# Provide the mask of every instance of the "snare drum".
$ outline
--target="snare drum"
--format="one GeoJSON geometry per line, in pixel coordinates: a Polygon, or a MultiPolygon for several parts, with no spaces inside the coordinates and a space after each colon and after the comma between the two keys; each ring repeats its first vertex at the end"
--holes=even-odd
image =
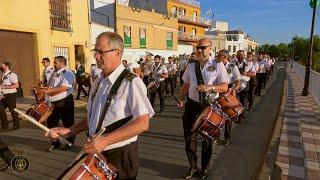
{"type": "Polygon", "coordinates": [[[111,164],[106,162],[96,154],[92,155],[89,155],[85,154],[81,156],[62,173],[57,179],[62,180],[83,180],[90,179],[109,180],[115,180],[117,175],[117,169],[111,164]]]}
{"type": "Polygon", "coordinates": [[[193,126],[192,131],[195,131],[205,139],[209,139],[210,138],[212,139],[220,135],[220,131],[223,126],[228,118],[221,112],[220,112],[219,108],[211,106],[207,106],[202,112],[197,119],[194,125],[193,126]]]}
{"type": "Polygon", "coordinates": [[[47,101],[43,101],[43,102],[36,104],[34,108],[29,108],[26,112],[27,115],[34,118],[41,123],[45,122],[49,117],[52,114],[53,108],[47,101]]]}
{"type": "Polygon", "coordinates": [[[233,120],[241,114],[244,110],[244,108],[235,95],[231,93],[231,89],[230,88],[227,92],[220,95],[218,99],[217,97],[217,102],[221,107],[222,111],[226,114],[227,114],[231,121],[232,120],[233,120]]]}
{"type": "Polygon", "coordinates": [[[152,83],[151,81],[147,87],[147,90],[148,88],[151,93],[152,93],[156,92],[160,85],[160,83],[156,81],[152,81],[152,83]]]}

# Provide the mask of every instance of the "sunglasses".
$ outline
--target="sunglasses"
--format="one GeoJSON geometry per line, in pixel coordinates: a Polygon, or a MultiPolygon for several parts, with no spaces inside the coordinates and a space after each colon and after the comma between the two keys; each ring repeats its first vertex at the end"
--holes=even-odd
{"type": "Polygon", "coordinates": [[[198,50],[201,49],[202,51],[206,49],[206,48],[210,46],[210,45],[206,46],[196,46],[197,51],[198,50]]]}

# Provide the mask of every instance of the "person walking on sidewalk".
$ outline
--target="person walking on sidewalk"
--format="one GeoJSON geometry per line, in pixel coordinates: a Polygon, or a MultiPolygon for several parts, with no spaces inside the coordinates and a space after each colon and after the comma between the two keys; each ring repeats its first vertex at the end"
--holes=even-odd
{"type": "Polygon", "coordinates": [[[17,88],[19,88],[18,78],[17,75],[10,70],[11,64],[10,62],[2,62],[1,65],[2,78],[1,79],[1,92],[0,99],[1,97],[0,104],[0,113],[1,123],[2,129],[9,129],[7,116],[5,110],[7,108],[8,108],[11,114],[13,122],[13,129],[18,129],[19,127],[19,120],[18,115],[14,110],[16,107],[17,92],[17,88]]]}

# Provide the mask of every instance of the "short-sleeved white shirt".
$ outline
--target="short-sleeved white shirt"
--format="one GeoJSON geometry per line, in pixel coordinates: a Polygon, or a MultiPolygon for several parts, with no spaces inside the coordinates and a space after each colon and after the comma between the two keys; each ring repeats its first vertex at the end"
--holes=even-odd
{"type": "Polygon", "coordinates": [[[228,62],[225,64],[228,75],[230,80],[229,79],[229,84],[233,84],[236,80],[240,80],[241,76],[240,72],[237,66],[236,65],[229,62],[228,62]]]}
{"type": "Polygon", "coordinates": [[[165,65],[159,63],[156,67],[155,63],[151,68],[153,76],[153,77],[155,80],[156,81],[163,81],[166,79],[160,76],[160,74],[163,74],[168,73],[168,71],[165,65]]]}
{"type": "Polygon", "coordinates": [[[53,72],[50,77],[48,81],[48,87],[51,88],[55,88],[63,86],[65,86],[68,88],[67,91],[65,91],[56,95],[48,97],[51,102],[54,102],[62,99],[65,98],[71,94],[72,94],[73,90],[73,84],[75,80],[75,76],[74,73],[69,70],[65,68],[63,68],[61,69],[53,72]]]}
{"type": "Polygon", "coordinates": [[[176,74],[177,70],[177,65],[174,63],[167,63],[166,66],[167,70],[170,76],[171,75],[176,74]]]}
{"type": "Polygon", "coordinates": [[[45,79],[46,79],[47,84],[49,80],[52,73],[53,73],[54,69],[52,66],[49,66],[45,68],[43,74],[44,72],[44,77],[43,78],[46,78],[44,79],[43,79],[43,83],[45,79]]]}
{"type": "Polygon", "coordinates": [[[97,76],[98,78],[98,76],[102,71],[102,70],[95,66],[92,66],[90,73],[90,74],[93,78],[94,80],[97,76]]]}
{"type": "MultiPolygon", "coordinates": [[[[123,79],[115,96],[112,100],[101,127],[105,127],[115,122],[130,116],[134,116],[130,121],[134,121],[138,117],[142,115],[148,114],[150,118],[155,114],[153,109],[148,99],[147,95],[147,91],[146,87],[140,78],[137,77],[130,81],[127,79],[123,79]]],[[[91,137],[95,134],[98,123],[109,93],[110,89],[125,68],[121,63],[108,77],[104,77],[101,73],[95,81],[90,92],[88,100],[87,109],[87,116],[89,131],[89,136],[91,137]]],[[[105,150],[108,150],[124,146],[128,144],[137,140],[137,135],[131,138],[108,146],[105,150]]]]}
{"type": "MultiPolygon", "coordinates": [[[[10,71],[7,71],[7,72],[3,74],[2,79],[2,85],[6,85],[9,86],[15,84],[13,83],[18,83],[18,79],[16,74],[10,71]]],[[[4,94],[8,94],[15,93],[17,92],[16,88],[6,89],[2,89],[1,87],[1,92],[4,94]]]]}
{"type": "MultiPolygon", "coordinates": [[[[218,62],[212,58],[210,57],[206,64],[204,66],[201,70],[202,75],[203,79],[205,85],[216,85],[229,82],[229,77],[226,69],[223,63],[222,62],[218,62]]],[[[196,89],[198,85],[197,82],[195,70],[195,63],[189,63],[184,73],[183,78],[184,82],[190,85],[189,90],[188,97],[194,101],[199,102],[200,102],[199,97],[199,91],[196,89]]]]}

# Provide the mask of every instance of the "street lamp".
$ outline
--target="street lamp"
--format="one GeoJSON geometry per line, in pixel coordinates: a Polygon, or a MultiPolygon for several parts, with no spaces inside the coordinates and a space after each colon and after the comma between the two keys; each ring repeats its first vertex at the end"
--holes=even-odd
{"type": "Polygon", "coordinates": [[[313,41],[314,27],[316,15],[317,6],[318,2],[317,1],[319,0],[313,0],[310,2],[314,4],[313,9],[312,24],[311,28],[310,41],[309,46],[308,59],[306,67],[305,79],[304,83],[304,87],[302,92],[302,96],[307,96],[309,93],[309,89],[310,73],[312,62],[312,53],[313,41]]]}

